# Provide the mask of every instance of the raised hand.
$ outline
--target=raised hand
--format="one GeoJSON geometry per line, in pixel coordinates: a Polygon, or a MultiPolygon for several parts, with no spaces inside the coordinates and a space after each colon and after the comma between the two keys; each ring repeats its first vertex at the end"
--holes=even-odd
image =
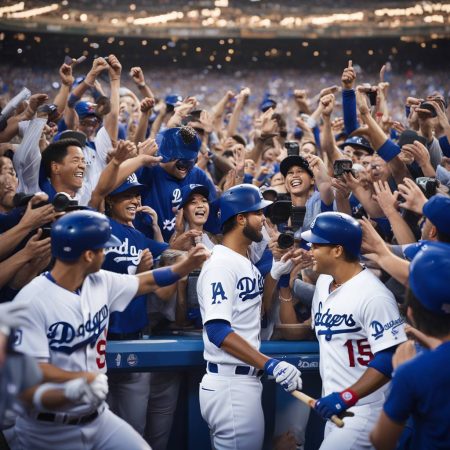
{"type": "Polygon", "coordinates": [[[375,181],[373,184],[375,195],[374,193],[373,198],[377,201],[379,205],[386,217],[393,213],[397,211],[397,201],[399,194],[398,190],[392,193],[388,183],[380,181],[375,181]]]}
{"type": "Polygon", "coordinates": [[[143,86],[145,84],[145,80],[143,72],[141,67],[132,67],[130,71],[130,75],[135,83],[139,86],[143,86]]]}
{"type": "Polygon", "coordinates": [[[70,87],[73,85],[74,79],[72,72],[72,66],[64,63],[60,68],[59,71],[60,78],[63,85],[70,87]]]}
{"type": "Polygon", "coordinates": [[[151,111],[155,104],[155,99],[151,97],[146,97],[141,101],[140,106],[140,111],[143,113],[148,113],[151,111]]]}
{"type": "Polygon", "coordinates": [[[399,206],[407,209],[419,214],[423,214],[423,207],[427,200],[426,196],[423,194],[422,190],[418,187],[414,181],[408,178],[404,178],[403,183],[398,185],[398,189],[404,200],[399,206]]]}
{"type": "Polygon", "coordinates": [[[108,56],[108,68],[110,79],[111,81],[120,79],[122,68],[121,64],[118,59],[115,55],[112,54],[108,56]]]}
{"type": "Polygon", "coordinates": [[[352,89],[356,80],[356,74],[355,69],[354,69],[352,64],[352,60],[348,60],[348,65],[344,70],[342,74],[341,80],[342,86],[345,89],[352,89]]]}
{"type": "Polygon", "coordinates": [[[147,248],[142,251],[140,261],[136,269],[136,273],[140,273],[145,272],[149,270],[153,267],[153,263],[154,263],[152,254],[148,248],[147,248]]]}

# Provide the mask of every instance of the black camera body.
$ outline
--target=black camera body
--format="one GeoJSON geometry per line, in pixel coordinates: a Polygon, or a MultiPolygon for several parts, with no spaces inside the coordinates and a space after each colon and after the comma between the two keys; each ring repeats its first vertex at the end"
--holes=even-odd
{"type": "Polygon", "coordinates": [[[440,184],[439,182],[440,181],[435,178],[429,177],[418,177],[415,181],[417,185],[423,192],[428,199],[435,195],[440,184]]]}
{"type": "Polygon", "coordinates": [[[333,177],[336,178],[341,177],[346,173],[352,173],[352,170],[353,164],[352,160],[346,159],[338,159],[334,161],[333,168],[333,177]]]}
{"type": "Polygon", "coordinates": [[[267,212],[267,217],[276,225],[282,224],[288,222],[290,218],[291,226],[287,226],[283,232],[279,236],[277,241],[278,245],[281,249],[286,249],[294,245],[295,241],[295,233],[302,227],[306,212],[306,208],[302,206],[297,207],[293,206],[291,200],[278,200],[268,207],[267,212]]]}
{"type": "Polygon", "coordinates": [[[296,141],[286,141],[284,145],[287,151],[287,156],[298,156],[300,152],[300,150],[299,143],[296,141]]]}
{"type": "Polygon", "coordinates": [[[424,109],[429,111],[431,112],[431,116],[432,118],[437,117],[437,113],[434,107],[431,103],[424,101],[426,102],[422,102],[419,106],[420,109],[424,109]]]}

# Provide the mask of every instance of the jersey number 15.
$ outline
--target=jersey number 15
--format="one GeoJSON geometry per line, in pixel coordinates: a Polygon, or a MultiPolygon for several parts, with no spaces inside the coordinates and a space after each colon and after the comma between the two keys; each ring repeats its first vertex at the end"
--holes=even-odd
{"type": "Polygon", "coordinates": [[[373,358],[374,356],[371,351],[370,345],[367,339],[362,339],[358,340],[347,340],[344,345],[347,347],[349,359],[349,367],[355,367],[355,357],[354,344],[356,344],[357,353],[356,354],[356,360],[360,365],[367,366],[373,358]]]}

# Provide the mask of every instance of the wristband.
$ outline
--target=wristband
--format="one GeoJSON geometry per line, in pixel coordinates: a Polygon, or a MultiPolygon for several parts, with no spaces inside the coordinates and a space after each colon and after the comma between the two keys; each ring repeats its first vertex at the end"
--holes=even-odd
{"type": "Polygon", "coordinates": [[[72,93],[71,93],[68,100],[68,106],[69,108],[73,108],[75,105],[80,99],[81,98],[77,96],[72,93]]]}
{"type": "Polygon", "coordinates": [[[142,88],[146,86],[146,83],[144,82],[142,83],[138,83],[137,86],[142,88]]]}
{"type": "Polygon", "coordinates": [[[339,393],[340,396],[343,402],[349,407],[353,406],[358,402],[359,398],[357,394],[352,390],[351,389],[347,389],[339,393]]]}
{"type": "Polygon", "coordinates": [[[264,371],[269,375],[273,376],[273,371],[274,369],[280,361],[276,359],[272,358],[265,363],[264,367],[264,371]]]}
{"type": "Polygon", "coordinates": [[[169,267],[165,267],[163,268],[159,268],[152,271],[152,274],[157,285],[161,287],[168,286],[173,284],[180,280],[181,276],[176,273],[169,267]]]}
{"type": "Polygon", "coordinates": [[[388,162],[395,158],[400,152],[400,147],[393,142],[389,139],[387,139],[384,143],[377,151],[378,155],[385,161],[388,162]]]}
{"type": "Polygon", "coordinates": [[[284,288],[289,287],[290,278],[290,274],[285,274],[281,276],[278,283],[278,287],[280,288],[284,288]]]}

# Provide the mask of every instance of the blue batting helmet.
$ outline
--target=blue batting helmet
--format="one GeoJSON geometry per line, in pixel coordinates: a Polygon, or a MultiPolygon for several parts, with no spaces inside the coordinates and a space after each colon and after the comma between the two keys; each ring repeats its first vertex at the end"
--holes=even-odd
{"type": "Polygon", "coordinates": [[[76,261],[85,250],[95,250],[108,247],[112,247],[121,245],[121,241],[111,233],[111,226],[108,218],[103,214],[93,211],[84,210],[71,212],[58,219],[53,225],[51,231],[51,247],[53,256],[63,261],[76,261]]]}
{"type": "Polygon", "coordinates": [[[303,239],[308,242],[318,244],[323,244],[342,245],[347,252],[355,256],[359,256],[362,239],[362,229],[358,221],[345,213],[335,212],[325,212],[317,215],[311,225],[311,229],[300,234],[303,239]]]}
{"type": "Polygon", "coordinates": [[[274,202],[268,201],[264,199],[260,191],[256,186],[249,184],[242,184],[233,187],[223,193],[219,200],[220,225],[222,226],[229,218],[241,213],[258,211],[268,206],[274,202]]]}
{"type": "Polygon", "coordinates": [[[409,285],[414,295],[425,308],[430,311],[437,314],[450,314],[450,297],[448,289],[448,281],[450,277],[450,245],[442,242],[424,242],[421,248],[414,257],[410,266],[409,281],[409,285]]]}
{"type": "Polygon", "coordinates": [[[358,148],[367,151],[371,156],[374,152],[374,151],[370,143],[366,138],[359,136],[352,136],[354,137],[349,137],[339,146],[342,150],[343,149],[347,146],[353,147],[354,148],[358,148]]]}
{"type": "Polygon", "coordinates": [[[197,158],[199,150],[201,146],[201,142],[195,131],[192,127],[184,126],[179,128],[170,128],[157,135],[157,141],[159,149],[158,151],[160,156],[162,156],[162,162],[167,162],[179,159],[188,160],[194,160],[197,158]]]}

